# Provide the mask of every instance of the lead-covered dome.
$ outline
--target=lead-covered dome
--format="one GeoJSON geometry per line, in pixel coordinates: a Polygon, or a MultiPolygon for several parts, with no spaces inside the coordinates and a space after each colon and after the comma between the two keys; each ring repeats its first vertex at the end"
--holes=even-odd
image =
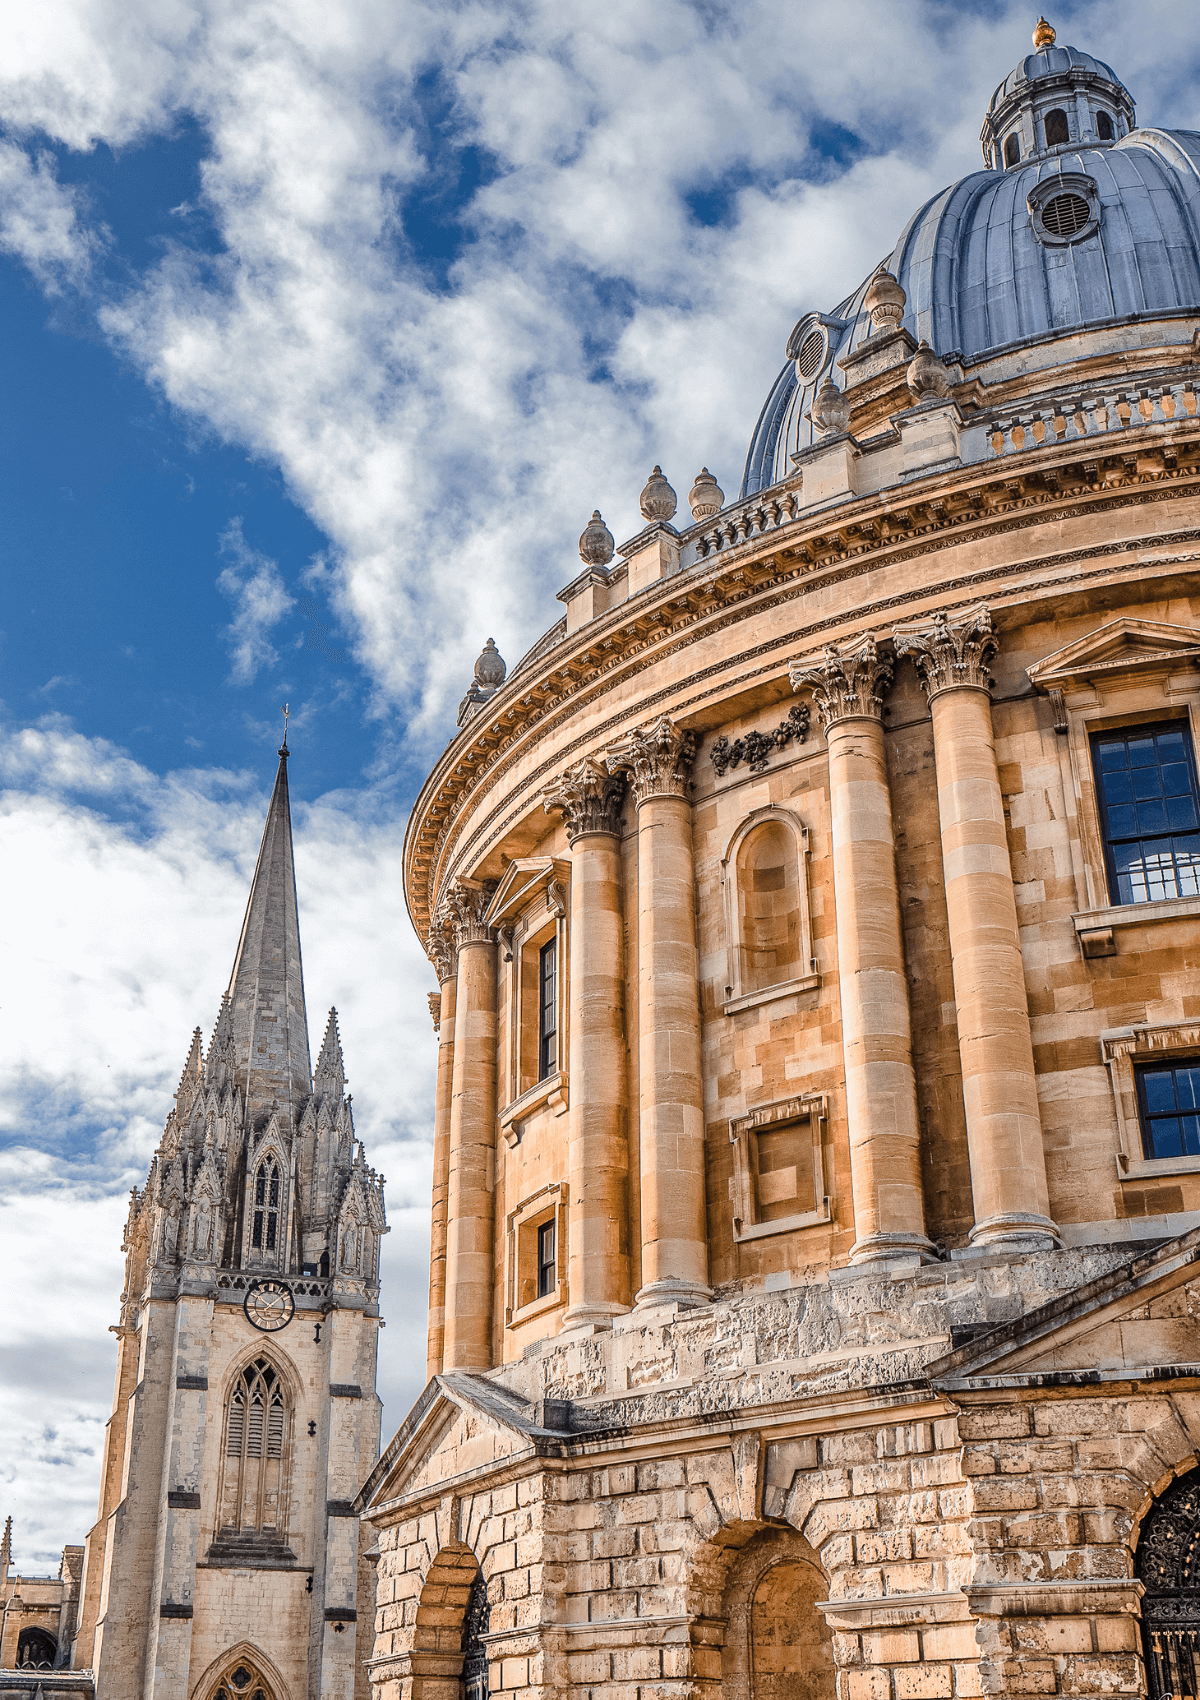
{"type": "MultiPolygon", "coordinates": [[[[1025,59],[994,94],[983,137],[994,164],[951,185],[918,209],[884,263],[906,292],[903,327],[942,356],[969,367],[1016,347],[1093,328],[1200,311],[1200,132],[1133,129],[1133,102],[1110,68],[1073,48],[1049,46],[1025,59]],[[1012,164],[1001,164],[1009,137],[1018,137],[1012,164]],[[1099,139],[1106,118],[1116,139],[1099,139]]],[[[747,458],[742,494],[749,496],[789,475],[793,457],[822,437],[809,420],[812,403],[823,381],[845,384],[839,361],[865,341],[873,327],[863,304],[870,278],[830,313],[810,313],[799,321],[787,345],[788,360],[766,400],[747,458]]]]}

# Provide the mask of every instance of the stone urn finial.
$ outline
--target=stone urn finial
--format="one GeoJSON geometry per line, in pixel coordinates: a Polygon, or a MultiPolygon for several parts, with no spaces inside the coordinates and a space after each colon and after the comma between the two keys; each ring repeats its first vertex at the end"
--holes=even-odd
{"type": "Polygon", "coordinates": [[[906,301],[906,293],[893,274],[881,265],[868,286],[864,296],[864,306],[870,318],[873,335],[896,329],[902,320],[906,301]]]}
{"type": "Polygon", "coordinates": [[[922,339],[906,373],[906,379],[910,392],[919,403],[932,397],[945,397],[951,388],[951,377],[945,365],[926,339],[922,339]]]}
{"type": "Polygon", "coordinates": [[[506,676],[506,664],[497,649],[494,640],[490,636],[474,666],[474,681],[482,689],[490,691],[496,689],[503,683],[506,676]]]}
{"type": "Polygon", "coordinates": [[[578,547],[580,556],[585,565],[592,567],[605,566],[612,560],[615,546],[613,537],[603,521],[597,508],[579,539],[578,547]]]}
{"type": "Polygon", "coordinates": [[[850,407],[844,392],[835,385],[828,375],[820,385],[810,409],[810,420],[819,431],[828,434],[837,434],[846,432],[850,419],[850,407]]]}
{"type": "Polygon", "coordinates": [[[640,509],[648,523],[668,522],[676,512],[677,504],[676,493],[662,473],[660,466],[655,465],[640,498],[640,509]]]}
{"type": "Polygon", "coordinates": [[[721,511],[724,501],[724,495],[715,478],[705,466],[697,476],[689,495],[689,504],[694,520],[698,521],[712,517],[721,511]]]}

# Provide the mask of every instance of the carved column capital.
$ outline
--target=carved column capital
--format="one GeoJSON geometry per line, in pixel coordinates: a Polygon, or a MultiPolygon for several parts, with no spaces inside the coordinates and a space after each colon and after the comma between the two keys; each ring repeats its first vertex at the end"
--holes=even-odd
{"type": "Polygon", "coordinates": [[[690,786],[690,774],[698,743],[695,733],[682,731],[665,715],[647,729],[635,728],[606,748],[604,759],[610,774],[628,773],[637,805],[657,796],[686,797],[690,786]]]}
{"type": "Polygon", "coordinates": [[[613,772],[595,757],[587,757],[567,770],[541,794],[546,814],[558,809],[562,813],[571,846],[582,835],[590,833],[619,834],[626,783],[624,772],[613,772]]]}
{"type": "Polygon", "coordinates": [[[460,880],[453,883],[448,894],[447,902],[450,912],[456,949],[461,951],[465,946],[480,943],[492,944],[495,939],[494,930],[485,924],[484,917],[496,890],[494,880],[472,885],[460,880]]]}
{"type": "Polygon", "coordinates": [[[893,665],[888,657],[880,655],[874,635],[869,632],[851,644],[827,646],[820,656],[802,657],[789,664],[789,674],[793,690],[810,689],[824,733],[837,722],[847,718],[866,717],[882,720],[882,701],[892,681],[893,665]]]}
{"type": "Polygon", "coordinates": [[[427,993],[430,1014],[435,1032],[440,1032],[441,1018],[441,997],[440,993],[427,993]]]}
{"type": "Polygon", "coordinates": [[[895,627],[893,632],[896,654],[912,656],[929,700],[942,691],[962,686],[988,691],[991,683],[987,666],[999,647],[989,610],[982,604],[953,619],[943,611],[936,611],[928,621],[895,627]]]}
{"type": "Polygon", "coordinates": [[[455,938],[453,918],[448,901],[444,899],[434,912],[426,944],[426,952],[434,966],[440,985],[455,978],[457,971],[457,946],[455,938]]]}

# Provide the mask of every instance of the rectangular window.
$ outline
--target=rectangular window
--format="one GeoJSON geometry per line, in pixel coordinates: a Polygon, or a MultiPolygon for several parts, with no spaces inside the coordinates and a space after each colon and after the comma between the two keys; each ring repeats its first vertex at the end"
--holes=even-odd
{"type": "Polygon", "coordinates": [[[263,1213],[260,1209],[254,1212],[252,1236],[252,1245],[254,1249],[262,1249],[263,1221],[263,1213]]]}
{"type": "Polygon", "coordinates": [[[1148,1065],[1137,1068],[1138,1099],[1142,1125],[1145,1156],[1150,1159],[1200,1155],[1200,1059],[1192,1058],[1175,1065],[1148,1065]]]}
{"type": "Polygon", "coordinates": [[[556,1286],[556,1227],[554,1218],[538,1227],[537,1234],[537,1296],[541,1298],[550,1295],[556,1286]]]}
{"type": "Polygon", "coordinates": [[[1123,905],[1200,895],[1200,790],[1190,735],[1185,723],[1173,722],[1096,734],[1091,740],[1112,902],[1123,905]]]}
{"type": "Polygon", "coordinates": [[[556,1072],[558,1066],[557,1051],[557,941],[552,939],[540,950],[539,965],[539,1051],[538,1080],[544,1080],[556,1072]]]}

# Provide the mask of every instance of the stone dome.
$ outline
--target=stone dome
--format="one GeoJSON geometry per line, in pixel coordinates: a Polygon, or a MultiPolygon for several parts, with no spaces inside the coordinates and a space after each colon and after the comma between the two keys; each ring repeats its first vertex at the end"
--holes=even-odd
{"type": "MultiPolygon", "coordinates": [[[[1133,103],[1110,68],[1073,48],[1055,47],[1028,56],[995,92],[983,136],[994,163],[939,192],[915,213],[884,264],[906,292],[903,325],[916,341],[925,339],[942,358],[968,370],[1021,347],[1104,326],[1127,338],[1135,321],[1200,312],[1200,132],[1132,129],[1133,103]],[[1049,119],[1065,121],[1075,142],[1046,142],[1049,119]],[[1019,132],[1020,158],[1002,165],[1004,141],[1019,132]],[[1119,139],[1102,141],[1093,134],[1106,114],[1119,139]]],[[[793,457],[821,440],[808,415],[822,381],[846,382],[839,363],[873,332],[863,299],[876,274],[828,313],[811,312],[799,321],[786,347],[789,359],[770,391],[754,433],[742,481],[744,498],[790,475],[793,457]]]]}

